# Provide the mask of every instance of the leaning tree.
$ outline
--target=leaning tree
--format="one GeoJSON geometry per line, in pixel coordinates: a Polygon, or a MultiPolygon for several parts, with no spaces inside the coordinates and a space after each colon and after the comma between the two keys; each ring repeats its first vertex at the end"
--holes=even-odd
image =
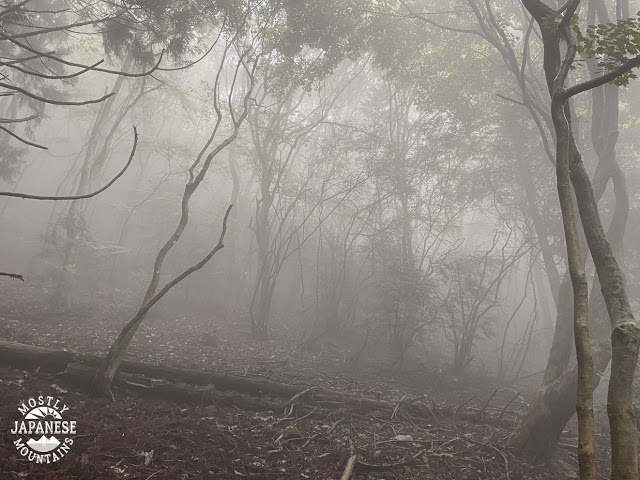
{"type": "Polygon", "coordinates": [[[111,385],[131,341],[150,309],[174,287],[190,275],[204,267],[214,255],[223,248],[228,219],[232,206],[228,207],[222,221],[222,228],[218,241],[203,258],[160,287],[164,262],[173,248],[179,241],[188,225],[191,199],[202,185],[214,161],[232,145],[248,115],[259,73],[258,67],[268,45],[266,34],[273,18],[272,12],[249,5],[240,16],[219,26],[221,31],[217,38],[218,45],[212,49],[215,67],[211,73],[210,85],[212,89],[211,108],[214,112],[209,136],[190,166],[181,201],[181,213],[175,229],[157,253],[148,287],[138,310],[118,335],[93,378],[93,386],[96,393],[112,396],[111,385]]]}

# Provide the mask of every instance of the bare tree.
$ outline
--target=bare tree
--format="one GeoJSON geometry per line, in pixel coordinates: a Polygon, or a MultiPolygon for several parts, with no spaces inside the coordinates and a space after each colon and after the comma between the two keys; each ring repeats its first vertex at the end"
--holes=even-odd
{"type": "Polygon", "coordinates": [[[255,152],[254,164],[257,172],[259,187],[251,229],[255,235],[258,257],[258,265],[250,307],[252,333],[256,338],[267,339],[271,306],[278,279],[286,260],[301,248],[317,232],[321,225],[352,192],[366,181],[366,175],[357,174],[340,181],[338,168],[331,164],[330,159],[315,158],[315,162],[310,160],[313,156],[307,148],[306,142],[317,148],[324,137],[320,127],[331,113],[336,102],[344,91],[362,70],[363,66],[353,65],[337,85],[320,91],[317,98],[311,99],[307,93],[295,86],[290,86],[284,94],[274,94],[268,76],[260,88],[257,102],[250,117],[252,147],[255,152]],[[308,223],[319,211],[323,211],[315,224],[308,228],[308,223]],[[307,166],[298,165],[305,158],[307,166]]]}
{"type": "Polygon", "coordinates": [[[209,137],[190,167],[181,203],[181,215],[176,229],[157,254],[150,282],[140,307],[137,312],[120,333],[110,348],[108,353],[95,375],[93,383],[97,392],[111,396],[111,384],[130,343],[150,308],[163,298],[166,293],[192,273],[200,269],[224,246],[223,242],[231,206],[227,209],[218,243],[201,261],[186,270],[159,289],[163,264],[168,254],[180,239],[189,221],[189,207],[191,198],[205,178],[213,161],[234,142],[247,116],[253,93],[261,53],[264,28],[247,33],[246,40],[237,33],[227,40],[222,50],[212,82],[213,96],[214,123],[209,137]],[[229,76],[229,83],[225,85],[224,78],[229,76]]]}
{"type": "Polygon", "coordinates": [[[500,299],[501,289],[503,282],[514,266],[530,249],[528,239],[519,239],[513,227],[505,233],[496,232],[489,248],[482,254],[477,255],[458,252],[451,254],[450,258],[441,265],[440,270],[445,283],[441,322],[445,336],[454,348],[454,356],[453,371],[460,376],[465,373],[474,357],[475,342],[482,334],[487,335],[491,327],[489,322],[500,299]]]}

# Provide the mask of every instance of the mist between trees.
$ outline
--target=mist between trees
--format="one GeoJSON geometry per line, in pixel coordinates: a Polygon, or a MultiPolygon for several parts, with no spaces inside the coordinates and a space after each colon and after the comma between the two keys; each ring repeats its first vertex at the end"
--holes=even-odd
{"type": "Polygon", "coordinates": [[[576,385],[580,394],[580,471],[583,478],[596,478],[592,392],[602,382],[613,354],[609,402],[614,478],[637,478],[636,424],[630,391],[639,341],[633,315],[640,297],[640,222],[638,146],[638,21],[631,1],[475,1],[206,1],[110,2],[11,0],[0,6],[0,214],[1,282],[17,281],[42,313],[55,315],[118,304],[123,327],[94,379],[95,390],[110,395],[113,377],[140,325],[168,312],[182,312],[184,318],[209,316],[209,327],[200,333],[214,342],[221,322],[232,322],[258,342],[275,338],[283,328],[295,330],[301,348],[313,349],[330,339],[344,340],[345,359],[356,365],[379,351],[390,368],[421,365],[459,379],[481,370],[506,385],[539,373],[542,386],[508,442],[516,453],[544,459],[552,455],[561,432],[576,410],[576,385]]]}

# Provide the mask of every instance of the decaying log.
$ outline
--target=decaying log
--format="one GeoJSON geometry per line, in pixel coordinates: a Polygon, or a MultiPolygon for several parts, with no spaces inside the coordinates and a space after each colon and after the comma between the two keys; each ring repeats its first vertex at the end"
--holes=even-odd
{"type": "MultiPolygon", "coordinates": [[[[156,396],[181,402],[195,403],[199,405],[222,405],[238,407],[245,410],[260,411],[279,411],[283,408],[282,404],[258,397],[223,392],[217,391],[214,385],[196,385],[180,382],[172,382],[161,379],[156,379],[137,374],[119,372],[114,379],[114,384],[120,387],[130,389],[144,395],[156,396]]],[[[81,387],[89,385],[92,377],[95,373],[96,368],[70,362],[66,367],[65,376],[73,383],[81,387]]]]}
{"type": "Polygon", "coordinates": [[[65,368],[68,363],[76,361],[78,355],[73,352],[64,350],[55,350],[47,348],[12,342],[4,341],[0,341],[0,364],[5,365],[23,368],[28,368],[41,367],[41,369],[49,371],[61,370],[65,368]]]}
{"type": "MultiPolygon", "coordinates": [[[[174,367],[146,364],[141,362],[123,361],[119,371],[139,374],[155,378],[162,378],[194,385],[214,385],[217,390],[230,390],[257,395],[263,393],[285,398],[290,398],[307,389],[307,385],[291,385],[259,379],[174,367]]],[[[38,367],[47,371],[64,371],[69,363],[76,363],[96,367],[101,363],[102,357],[68,350],[56,350],[48,348],[6,341],[0,341],[0,364],[23,368],[31,368],[38,367]]]]}
{"type": "MultiPolygon", "coordinates": [[[[212,386],[218,393],[222,391],[233,391],[260,397],[264,395],[287,399],[289,404],[297,402],[313,405],[349,406],[362,412],[376,410],[396,411],[400,407],[414,415],[425,417],[437,415],[450,415],[451,411],[438,408],[434,405],[430,407],[416,401],[391,402],[367,396],[347,393],[320,387],[311,388],[307,385],[293,385],[253,378],[189,369],[147,364],[139,362],[123,361],[120,367],[121,374],[137,374],[140,382],[143,376],[156,381],[164,379],[164,386],[153,386],[158,391],[163,391],[169,394],[171,389],[167,383],[189,385],[190,391],[185,387],[177,387],[181,396],[202,395],[202,391],[193,390],[193,385],[208,388],[212,386]]],[[[5,341],[0,341],[0,364],[9,365],[24,368],[33,368],[39,366],[42,370],[55,371],[69,370],[79,375],[80,367],[66,368],[70,364],[79,364],[85,367],[97,367],[103,359],[99,356],[65,350],[59,350],[5,341]]]]}

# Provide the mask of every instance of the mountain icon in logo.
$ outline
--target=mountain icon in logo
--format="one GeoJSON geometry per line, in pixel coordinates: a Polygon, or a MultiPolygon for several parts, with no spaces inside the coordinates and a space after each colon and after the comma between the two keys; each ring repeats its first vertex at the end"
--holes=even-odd
{"type": "Polygon", "coordinates": [[[61,443],[54,435],[49,438],[43,435],[37,440],[29,439],[26,443],[29,447],[34,450],[41,453],[46,453],[56,449],[61,443]]]}

